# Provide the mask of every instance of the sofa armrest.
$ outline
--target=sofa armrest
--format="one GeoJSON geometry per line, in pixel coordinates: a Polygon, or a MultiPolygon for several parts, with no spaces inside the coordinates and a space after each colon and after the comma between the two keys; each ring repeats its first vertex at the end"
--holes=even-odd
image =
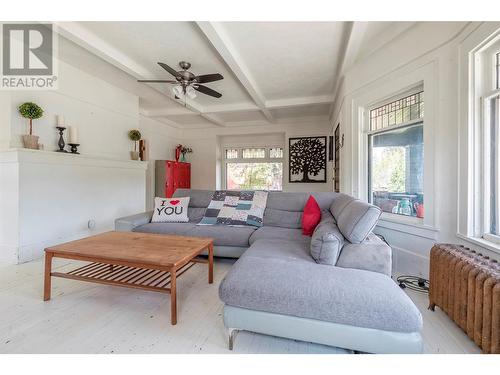
{"type": "Polygon", "coordinates": [[[383,241],[374,234],[372,232],[361,244],[353,244],[346,241],[339,257],[336,266],[347,268],[352,268],[380,273],[384,274],[390,277],[392,270],[392,249],[383,241]]]}
{"type": "Polygon", "coordinates": [[[132,231],[135,227],[146,224],[150,222],[152,217],[153,211],[145,212],[125,217],[119,218],[115,220],[115,231],[132,231]]]}

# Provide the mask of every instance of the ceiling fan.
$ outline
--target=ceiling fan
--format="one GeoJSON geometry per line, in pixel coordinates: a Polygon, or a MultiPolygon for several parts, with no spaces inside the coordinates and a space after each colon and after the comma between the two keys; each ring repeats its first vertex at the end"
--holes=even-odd
{"type": "Polygon", "coordinates": [[[172,83],[176,84],[172,89],[176,99],[180,99],[181,97],[193,99],[197,96],[195,90],[202,93],[217,98],[221,98],[222,94],[201,84],[222,80],[223,76],[217,73],[213,74],[208,74],[196,76],[188,70],[191,66],[190,62],[182,61],[178,64],[182,70],[177,71],[166,64],[161,62],[157,62],[161,67],[174,76],[175,80],[138,80],[138,82],[161,83],[172,83]]]}

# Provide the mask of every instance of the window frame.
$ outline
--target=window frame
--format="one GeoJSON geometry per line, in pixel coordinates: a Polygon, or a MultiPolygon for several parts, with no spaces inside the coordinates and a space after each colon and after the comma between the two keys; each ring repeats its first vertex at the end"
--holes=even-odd
{"type": "MultiPolygon", "coordinates": [[[[423,85],[419,85],[409,90],[405,91],[393,96],[386,100],[377,102],[366,108],[367,118],[367,124],[365,124],[366,147],[367,159],[366,157],[367,167],[366,165],[367,177],[366,192],[368,202],[372,203],[372,179],[371,175],[372,159],[372,149],[371,145],[373,136],[389,132],[395,130],[410,127],[415,125],[422,124],[425,132],[425,107],[426,97],[423,85]],[[371,130],[371,111],[375,109],[418,93],[423,93],[424,97],[423,101],[424,105],[424,115],[420,118],[408,121],[395,125],[390,125],[381,129],[371,130]]],[[[420,218],[413,216],[397,214],[387,212],[383,212],[382,216],[390,220],[399,221],[403,220],[418,223],[423,223],[424,218],[420,218]]],[[[423,196],[424,202],[424,208],[426,205],[425,183],[423,196]]],[[[425,180],[425,160],[422,160],[424,173],[424,182],[425,180]]],[[[424,141],[424,151],[425,149],[425,139],[424,141]]]]}
{"type": "Polygon", "coordinates": [[[491,125],[487,123],[488,104],[490,99],[500,94],[500,90],[497,86],[496,65],[497,54],[500,50],[500,29],[496,23],[484,23],[461,44],[460,65],[460,74],[461,80],[460,101],[461,105],[460,112],[459,174],[457,212],[457,237],[468,242],[500,255],[500,236],[490,233],[488,204],[490,200],[485,194],[489,194],[489,175],[487,154],[491,147],[485,147],[488,140],[486,129],[491,125]]]}
{"type": "MultiPolygon", "coordinates": [[[[221,176],[222,178],[221,185],[223,189],[228,190],[227,185],[227,171],[228,163],[245,163],[249,164],[254,163],[274,163],[278,162],[282,163],[283,173],[285,167],[284,163],[285,157],[285,147],[282,145],[274,144],[264,146],[260,145],[258,146],[254,145],[236,146],[225,145],[222,149],[223,154],[222,158],[222,162],[223,166],[221,176]],[[265,158],[243,158],[243,149],[247,149],[249,148],[254,148],[265,149],[265,158]],[[280,158],[270,158],[270,150],[273,148],[281,148],[283,151],[283,156],[280,158]],[[226,150],[238,150],[238,158],[226,158],[226,150]]],[[[282,173],[282,181],[281,186],[283,187],[284,178],[282,173]]],[[[281,190],[272,190],[275,191],[283,191],[281,190]]]]}

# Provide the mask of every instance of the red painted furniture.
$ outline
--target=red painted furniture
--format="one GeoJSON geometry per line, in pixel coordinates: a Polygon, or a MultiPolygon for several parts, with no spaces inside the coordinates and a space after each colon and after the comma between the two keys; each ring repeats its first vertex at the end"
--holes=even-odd
{"type": "Polygon", "coordinates": [[[177,188],[190,188],[191,184],[191,167],[190,163],[172,161],[170,160],[156,160],[156,172],[155,193],[157,197],[164,197],[171,198],[177,188]]]}

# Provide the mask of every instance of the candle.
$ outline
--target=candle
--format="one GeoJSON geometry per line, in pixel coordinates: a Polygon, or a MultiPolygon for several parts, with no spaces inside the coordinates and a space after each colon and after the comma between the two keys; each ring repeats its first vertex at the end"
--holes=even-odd
{"type": "Polygon", "coordinates": [[[60,127],[64,127],[65,120],[64,122],[64,116],[62,115],[58,115],[57,118],[57,125],[60,127]]]}
{"type": "Polygon", "coordinates": [[[69,128],[69,143],[78,144],[78,131],[76,127],[72,126],[70,127],[69,128]]]}

